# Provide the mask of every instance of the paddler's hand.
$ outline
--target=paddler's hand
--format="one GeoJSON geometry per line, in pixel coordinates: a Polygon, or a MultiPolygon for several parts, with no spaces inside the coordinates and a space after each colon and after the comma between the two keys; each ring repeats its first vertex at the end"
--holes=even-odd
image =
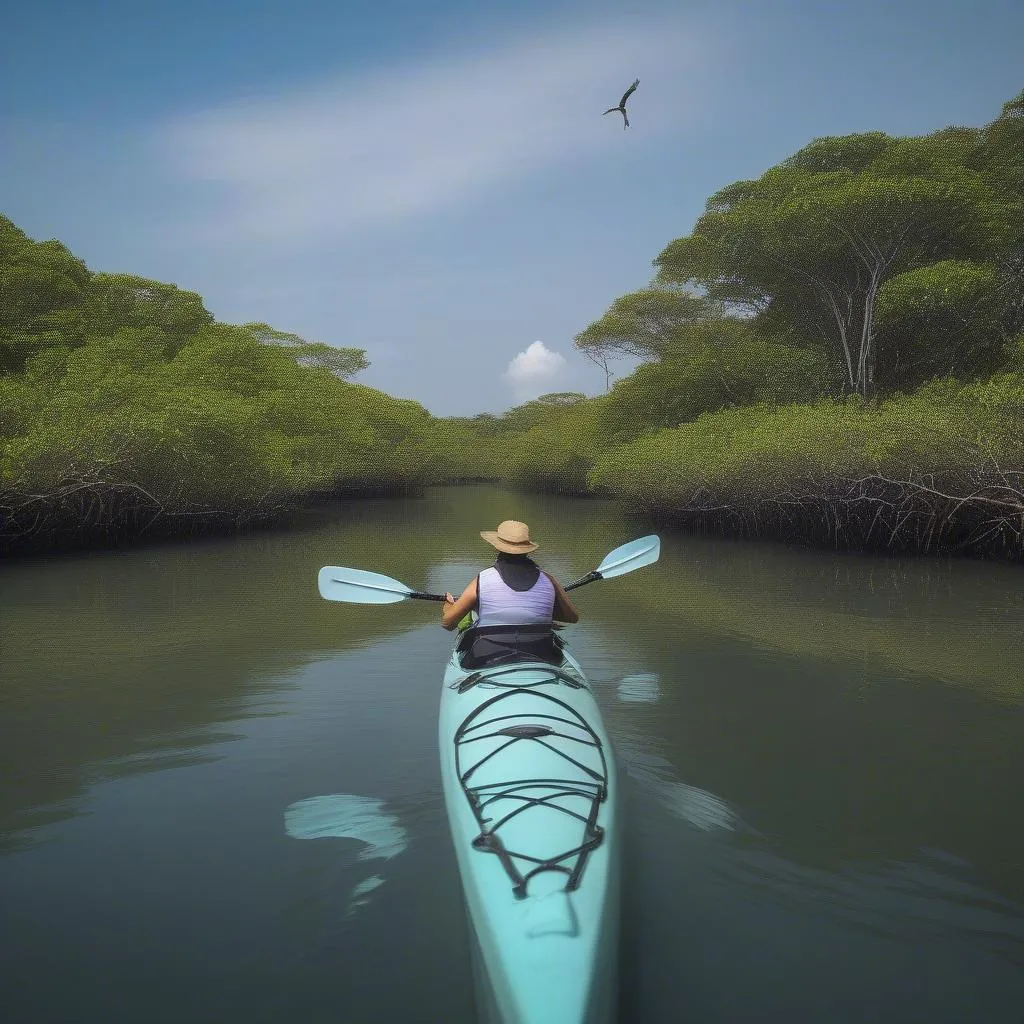
{"type": "Polygon", "coordinates": [[[451,593],[447,592],[444,594],[446,604],[455,604],[455,599],[451,593]]]}

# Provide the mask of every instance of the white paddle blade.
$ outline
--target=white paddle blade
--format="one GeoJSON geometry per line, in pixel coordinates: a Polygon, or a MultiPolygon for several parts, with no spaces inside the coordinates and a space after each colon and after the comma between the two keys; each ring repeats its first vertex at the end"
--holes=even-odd
{"type": "Polygon", "coordinates": [[[413,591],[403,583],[385,575],[365,570],[333,566],[323,566],[318,575],[319,594],[326,600],[366,604],[384,604],[400,602],[409,598],[413,591]]]}
{"type": "Polygon", "coordinates": [[[605,579],[613,578],[654,563],[660,557],[660,536],[650,535],[635,540],[621,546],[608,554],[596,570],[605,579]]]}

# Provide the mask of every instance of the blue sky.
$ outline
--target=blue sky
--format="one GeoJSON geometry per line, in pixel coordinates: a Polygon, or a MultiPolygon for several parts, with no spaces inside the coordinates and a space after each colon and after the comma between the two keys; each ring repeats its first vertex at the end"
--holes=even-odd
{"type": "Polygon", "coordinates": [[[34,238],[59,238],[95,270],[137,273],[199,292],[218,320],[264,321],[314,340],[365,348],[372,365],[356,379],[445,415],[495,412],[548,391],[602,392],[604,375],[573,348],[572,339],[620,295],[650,281],[653,259],[668,240],[688,233],[710,194],[736,180],[757,176],[816,137],[877,129],[902,136],[991,120],[1024,85],[1024,5],[1017,0],[775,2],[533,2],[287,0],[279,3],[39,0],[5,12],[0,49],[0,209],[34,238]],[[616,115],[601,117],[636,76],[642,83],[630,101],[630,132],[616,115]]]}

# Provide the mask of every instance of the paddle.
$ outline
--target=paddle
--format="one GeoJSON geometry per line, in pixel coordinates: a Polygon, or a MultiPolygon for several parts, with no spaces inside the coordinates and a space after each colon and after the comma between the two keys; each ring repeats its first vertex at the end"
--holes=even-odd
{"type": "Polygon", "coordinates": [[[656,535],[650,535],[635,540],[616,548],[606,556],[597,568],[580,579],[564,586],[564,590],[568,591],[597,580],[613,578],[657,562],[660,555],[660,538],[656,535]]]}
{"type": "MultiPolygon", "coordinates": [[[[334,566],[323,566],[318,575],[319,594],[326,600],[367,604],[387,604],[412,599],[444,601],[445,596],[415,591],[399,581],[379,573],[358,569],[334,566]]],[[[629,542],[615,549],[606,556],[597,568],[580,579],[565,586],[566,591],[599,580],[613,578],[654,563],[660,556],[660,538],[655,534],[629,542]]]]}
{"type": "Polygon", "coordinates": [[[394,603],[410,599],[444,601],[446,596],[415,591],[399,581],[385,575],[365,570],[334,566],[323,566],[318,575],[319,594],[326,600],[368,604],[381,604],[394,603]]]}

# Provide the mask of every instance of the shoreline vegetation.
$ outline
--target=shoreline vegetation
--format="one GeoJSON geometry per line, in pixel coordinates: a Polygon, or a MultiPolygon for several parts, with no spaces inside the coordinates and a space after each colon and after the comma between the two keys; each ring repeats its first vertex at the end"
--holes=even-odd
{"type": "Polygon", "coordinates": [[[531,490],[613,498],[652,522],[689,530],[864,551],[1024,560],[1024,96],[1023,91],[982,128],[952,127],[918,138],[871,133],[818,139],[754,181],[735,182],[711,197],[690,235],[670,241],[655,260],[650,286],[619,298],[575,339],[576,348],[604,370],[608,390],[592,399],[576,392],[548,394],[498,415],[434,418],[424,407],[352,381],[368,364],[366,350],[314,343],[263,324],[218,324],[198,294],[132,275],[93,272],[57,241],[36,242],[0,215],[0,556],[122,545],[274,525],[314,505],[353,498],[419,494],[430,485],[491,481],[531,490]],[[624,357],[640,365],[612,383],[614,362],[624,357]]]}

